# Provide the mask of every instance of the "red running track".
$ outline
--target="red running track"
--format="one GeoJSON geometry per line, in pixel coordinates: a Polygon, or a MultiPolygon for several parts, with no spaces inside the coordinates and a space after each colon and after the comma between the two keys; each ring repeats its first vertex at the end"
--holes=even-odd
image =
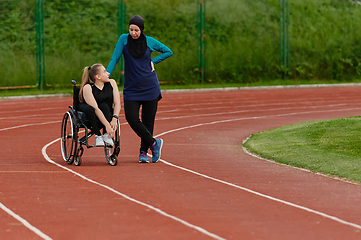
{"type": "Polygon", "coordinates": [[[70,97],[41,99],[11,99],[0,101],[0,142],[1,146],[0,165],[0,239],[190,239],[361,239],[361,186],[257,158],[246,153],[242,148],[242,142],[252,134],[269,129],[305,121],[354,116],[361,114],[360,87],[331,87],[323,88],[258,89],[246,90],[173,92],[165,92],[160,103],[156,121],[155,134],[164,139],[161,161],[155,164],[138,164],[139,139],[126,123],[122,114],[122,151],[118,159],[118,165],[114,167],[107,164],[101,148],[85,149],[82,166],[69,165],[62,160],[59,141],[62,116],[72,101],[70,97]]]}

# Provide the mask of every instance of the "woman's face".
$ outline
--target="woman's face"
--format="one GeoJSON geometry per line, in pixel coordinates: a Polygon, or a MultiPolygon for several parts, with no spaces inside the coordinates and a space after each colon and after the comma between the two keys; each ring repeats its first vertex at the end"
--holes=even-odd
{"type": "Polygon", "coordinates": [[[129,27],[129,33],[132,37],[134,39],[140,38],[139,37],[141,33],[141,30],[140,29],[137,25],[131,24],[129,27]]]}
{"type": "Polygon", "coordinates": [[[104,82],[109,82],[109,77],[110,73],[107,72],[104,66],[101,66],[96,77],[96,79],[101,81],[104,82]]]}

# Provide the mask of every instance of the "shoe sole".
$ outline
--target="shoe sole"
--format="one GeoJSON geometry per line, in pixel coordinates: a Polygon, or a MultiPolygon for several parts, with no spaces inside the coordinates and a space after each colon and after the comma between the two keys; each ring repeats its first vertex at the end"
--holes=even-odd
{"type": "Polygon", "coordinates": [[[139,163],[149,163],[149,161],[144,160],[140,160],[139,163]]]}
{"type": "Polygon", "coordinates": [[[161,150],[163,145],[163,141],[164,140],[160,139],[161,141],[161,145],[159,149],[159,158],[155,161],[152,160],[153,164],[154,163],[158,162],[161,156],[161,150]]]}

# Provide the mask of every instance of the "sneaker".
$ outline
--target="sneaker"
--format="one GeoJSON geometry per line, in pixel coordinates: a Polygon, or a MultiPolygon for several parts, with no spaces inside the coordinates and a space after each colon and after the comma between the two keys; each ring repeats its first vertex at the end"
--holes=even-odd
{"type": "Polygon", "coordinates": [[[102,134],[103,140],[104,142],[112,146],[114,146],[114,142],[113,141],[109,136],[107,133],[103,135],[102,134]]]}
{"type": "Polygon", "coordinates": [[[149,163],[149,158],[148,160],[147,153],[145,151],[141,151],[139,155],[139,163],[149,163]]]}
{"type": "Polygon", "coordinates": [[[160,159],[162,146],[163,146],[163,140],[161,139],[156,139],[154,143],[150,148],[152,152],[152,162],[155,163],[160,159]]]}
{"type": "Polygon", "coordinates": [[[96,146],[104,146],[104,141],[102,136],[95,135],[96,137],[96,146]]]}

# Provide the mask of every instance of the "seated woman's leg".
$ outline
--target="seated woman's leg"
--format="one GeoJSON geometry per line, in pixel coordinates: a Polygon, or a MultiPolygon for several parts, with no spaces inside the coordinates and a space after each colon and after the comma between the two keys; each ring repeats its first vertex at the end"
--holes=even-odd
{"type": "MultiPolygon", "coordinates": [[[[110,107],[105,103],[100,103],[102,104],[98,104],[99,109],[101,110],[104,116],[109,123],[112,119],[112,109],[108,108],[110,107]]],[[[103,134],[107,133],[106,132],[105,126],[102,123],[101,125],[103,130],[103,134]]]]}
{"type": "Polygon", "coordinates": [[[79,103],[78,108],[78,110],[85,113],[90,123],[91,128],[94,133],[99,136],[101,135],[98,123],[99,121],[95,113],[95,111],[93,107],[83,102],[84,103],[79,103]]]}
{"type": "MultiPolygon", "coordinates": [[[[104,116],[108,122],[111,122],[112,118],[112,115],[113,109],[112,109],[105,103],[100,103],[102,104],[98,104],[99,109],[101,110],[104,116]]],[[[114,145],[114,143],[113,141],[107,133],[106,130],[105,126],[101,123],[101,127],[103,130],[103,138],[104,142],[105,142],[111,145],[114,145]]]]}

